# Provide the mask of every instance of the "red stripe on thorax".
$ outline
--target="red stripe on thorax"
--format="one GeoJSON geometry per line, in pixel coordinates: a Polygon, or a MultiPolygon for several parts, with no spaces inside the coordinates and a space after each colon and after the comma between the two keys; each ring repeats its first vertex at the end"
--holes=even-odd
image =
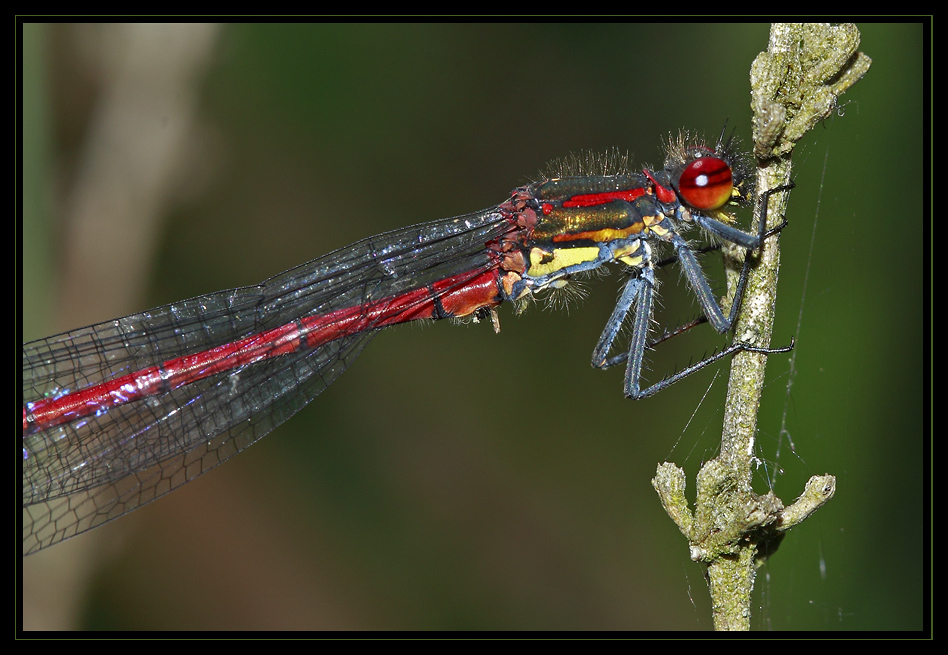
{"type": "Polygon", "coordinates": [[[575,195],[562,202],[562,207],[585,207],[606,204],[615,200],[623,200],[631,202],[647,193],[646,188],[635,188],[630,189],[588,194],[581,194],[575,195]]]}

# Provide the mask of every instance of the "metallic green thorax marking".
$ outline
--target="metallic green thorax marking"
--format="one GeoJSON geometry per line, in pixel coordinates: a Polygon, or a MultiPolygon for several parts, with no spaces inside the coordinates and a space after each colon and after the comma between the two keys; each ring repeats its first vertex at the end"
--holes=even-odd
{"type": "Polygon", "coordinates": [[[533,241],[540,244],[585,241],[584,245],[606,242],[639,234],[645,229],[641,219],[643,214],[654,213],[655,199],[650,194],[650,182],[644,175],[619,175],[594,178],[584,177],[575,177],[550,180],[540,185],[535,194],[540,206],[540,216],[533,233],[533,241]]]}

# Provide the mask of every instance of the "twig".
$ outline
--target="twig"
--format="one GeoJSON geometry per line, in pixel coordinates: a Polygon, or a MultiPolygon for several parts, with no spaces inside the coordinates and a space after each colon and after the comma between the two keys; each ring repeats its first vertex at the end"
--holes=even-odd
{"type": "MultiPolygon", "coordinates": [[[[690,541],[691,558],[707,565],[715,630],[749,630],[750,604],[756,569],[762,560],[773,553],[786,531],[809,516],[835,494],[835,478],[830,475],[811,477],[803,495],[788,508],[772,492],[758,496],[751,487],[757,419],[767,356],[748,351],[733,356],[720,454],[702,467],[697,477],[697,497],[694,515],[686,504],[684,472],[672,463],[662,463],[652,481],[667,512],[690,541]]],[[[790,182],[790,156],[797,140],[837,108],[837,98],[864,75],[872,61],[858,50],[860,34],[854,25],[802,24],[773,24],[768,49],[755,59],[751,72],[755,151],[758,161],[757,190],[771,189],[790,182]]],[[[767,349],[771,343],[780,255],[778,234],[767,239],[752,268],[734,338],[738,341],[767,349]]],[[[787,191],[769,197],[768,228],[781,222],[788,200],[787,191]]],[[[726,255],[739,264],[745,253],[732,249],[726,255]]],[[[732,294],[737,273],[729,273],[729,290],[732,294]]]]}

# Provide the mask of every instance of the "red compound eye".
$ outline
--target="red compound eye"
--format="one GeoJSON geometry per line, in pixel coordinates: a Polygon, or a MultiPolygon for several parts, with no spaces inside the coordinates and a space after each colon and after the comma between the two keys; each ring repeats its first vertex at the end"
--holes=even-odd
{"type": "Polygon", "coordinates": [[[691,206],[700,210],[712,210],[720,208],[731,198],[733,189],[731,169],[725,161],[717,157],[702,157],[689,164],[682,173],[679,180],[678,190],[682,198],[691,206]]]}

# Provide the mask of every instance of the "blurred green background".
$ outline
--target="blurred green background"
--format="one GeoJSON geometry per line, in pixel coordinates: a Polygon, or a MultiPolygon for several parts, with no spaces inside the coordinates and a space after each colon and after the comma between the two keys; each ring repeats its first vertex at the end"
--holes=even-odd
{"type": "MultiPolygon", "coordinates": [[[[726,120],[750,141],[749,66],[767,41],[768,25],[238,25],[215,28],[37,25],[24,27],[24,341],[218,289],[250,284],[370,234],[492,206],[557,156],[584,149],[628,148],[638,163],[662,164],[661,142],[683,126],[715,137],[726,120]],[[110,205],[91,180],[104,178],[128,194],[110,205]],[[116,210],[111,222],[70,223],[91,196],[96,221],[116,210]],[[94,170],[157,178],[139,195],[125,177],[94,170]],[[90,165],[113,157],[112,168],[90,165]]],[[[589,298],[565,311],[531,310],[518,318],[502,307],[500,336],[485,326],[413,325],[381,333],[345,375],[306,409],[249,451],[179,491],[112,524],[23,560],[23,617],[25,628],[140,629],[573,629],[707,630],[712,622],[702,568],[689,560],[686,542],[663,511],[649,482],[659,462],[676,461],[693,477],[719,441],[726,368],[711,369],[643,402],[623,400],[621,370],[595,371],[587,362],[623,279],[615,274],[588,284],[589,298]]],[[[923,245],[931,227],[924,216],[923,33],[921,25],[862,25],[862,49],[874,60],[869,74],[843,97],[844,111],[818,126],[798,147],[779,289],[775,346],[797,339],[793,388],[788,398],[789,356],[771,357],[759,433],[759,491],[779,466],[774,489],[789,504],[813,473],[838,476],[837,497],[787,538],[757,579],[753,626],[773,630],[918,630],[923,624],[925,508],[923,406],[923,245]],[[797,451],[777,440],[783,416],[797,451]]],[[[708,329],[664,345],[650,361],[653,380],[726,342],[708,329]]],[[[689,320],[697,310],[673,269],[662,276],[660,323],[689,320]]]]}

